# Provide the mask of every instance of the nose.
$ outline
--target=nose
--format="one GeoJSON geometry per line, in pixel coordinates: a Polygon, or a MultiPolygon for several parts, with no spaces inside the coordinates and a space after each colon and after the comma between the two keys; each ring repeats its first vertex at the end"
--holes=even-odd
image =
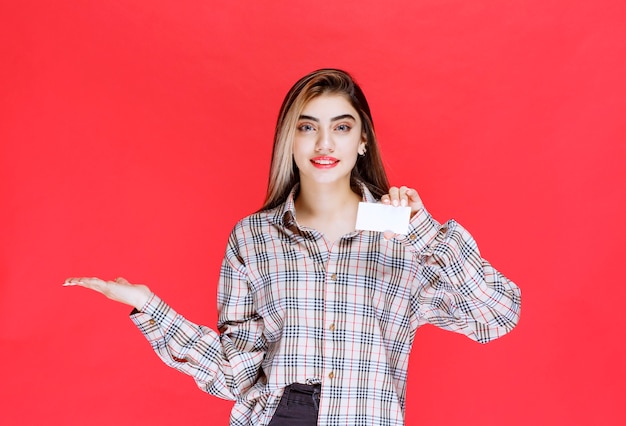
{"type": "Polygon", "coordinates": [[[332,139],[330,132],[326,130],[321,130],[323,131],[319,131],[317,141],[316,139],[316,144],[315,148],[316,152],[334,152],[334,142],[332,139]]]}

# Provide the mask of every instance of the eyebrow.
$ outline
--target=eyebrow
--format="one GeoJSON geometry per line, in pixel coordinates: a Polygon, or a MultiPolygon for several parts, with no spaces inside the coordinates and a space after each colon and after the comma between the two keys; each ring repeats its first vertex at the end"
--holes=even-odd
{"type": "MultiPolygon", "coordinates": [[[[356,121],[355,117],[350,114],[344,114],[331,118],[331,122],[337,121],[345,119],[350,119],[354,121],[356,121]]],[[[299,118],[301,120],[311,120],[309,121],[319,122],[319,119],[311,116],[305,115],[300,115],[299,118]]]]}

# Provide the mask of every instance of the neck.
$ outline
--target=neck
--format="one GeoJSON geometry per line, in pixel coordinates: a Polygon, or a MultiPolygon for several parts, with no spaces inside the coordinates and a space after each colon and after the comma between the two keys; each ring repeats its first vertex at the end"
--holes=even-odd
{"type": "Polygon", "coordinates": [[[330,219],[340,217],[348,211],[355,209],[361,199],[359,195],[353,192],[350,186],[349,182],[325,184],[318,183],[311,185],[303,181],[300,184],[300,189],[295,204],[297,215],[299,220],[307,218],[330,219]]]}

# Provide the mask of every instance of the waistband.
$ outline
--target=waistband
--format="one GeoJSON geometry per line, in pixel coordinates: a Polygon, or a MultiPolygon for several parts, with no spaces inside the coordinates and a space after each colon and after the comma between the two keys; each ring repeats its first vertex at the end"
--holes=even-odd
{"type": "Polygon", "coordinates": [[[319,405],[321,389],[321,385],[317,384],[311,385],[298,383],[294,383],[286,387],[283,394],[283,398],[287,399],[287,404],[294,403],[314,406],[316,410],[319,409],[319,405]]]}

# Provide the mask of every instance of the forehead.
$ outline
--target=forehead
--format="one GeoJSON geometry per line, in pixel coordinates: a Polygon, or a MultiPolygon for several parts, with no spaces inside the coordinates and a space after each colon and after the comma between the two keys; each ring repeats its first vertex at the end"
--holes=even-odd
{"type": "Polygon", "coordinates": [[[358,120],[359,116],[357,112],[345,95],[339,94],[322,94],[312,99],[305,104],[301,114],[322,119],[335,117],[348,114],[351,115],[358,120]]]}

